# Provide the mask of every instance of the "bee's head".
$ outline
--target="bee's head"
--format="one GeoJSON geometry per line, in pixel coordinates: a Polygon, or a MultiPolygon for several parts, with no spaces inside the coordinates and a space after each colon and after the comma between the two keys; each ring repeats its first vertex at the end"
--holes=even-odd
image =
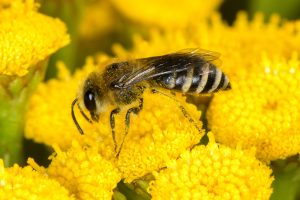
{"type": "Polygon", "coordinates": [[[93,121],[98,121],[99,119],[99,115],[101,111],[102,109],[103,111],[103,92],[101,88],[101,84],[98,76],[97,75],[92,73],[87,79],[84,84],[82,92],[82,99],[84,107],[90,112],[91,117],[93,121]]]}
{"type": "Polygon", "coordinates": [[[79,92],[78,97],[74,99],[71,105],[71,114],[74,122],[78,130],[81,134],[85,134],[84,133],[77,120],[75,116],[74,107],[76,105],[77,105],[80,111],[83,116],[88,122],[92,123],[92,121],[98,121],[100,112],[103,110],[103,103],[101,103],[103,99],[103,87],[101,90],[101,85],[100,81],[99,76],[97,73],[93,73],[89,75],[89,76],[86,80],[83,85],[83,87],[79,92]],[[92,119],[92,120],[86,115],[83,110],[84,107],[89,111],[92,119]]]}

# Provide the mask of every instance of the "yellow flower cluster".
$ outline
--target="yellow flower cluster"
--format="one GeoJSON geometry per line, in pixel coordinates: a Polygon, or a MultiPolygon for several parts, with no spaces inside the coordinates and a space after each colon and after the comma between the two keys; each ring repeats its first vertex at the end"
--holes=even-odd
{"type": "Polygon", "coordinates": [[[28,68],[43,60],[58,49],[66,45],[69,41],[69,37],[66,32],[66,27],[60,20],[49,17],[39,13],[35,10],[37,6],[33,0],[14,0],[12,1],[4,1],[0,2],[0,74],[5,75],[12,75],[23,76],[28,72],[28,68]]]}
{"type": "Polygon", "coordinates": [[[29,166],[22,168],[16,165],[10,168],[4,168],[3,162],[0,158],[0,199],[3,200],[19,199],[34,200],[38,199],[53,200],[70,200],[74,199],[64,187],[60,185],[57,181],[48,178],[46,174],[39,173],[35,171],[29,166]]]}
{"type": "MultiPolygon", "coordinates": [[[[122,150],[120,156],[117,161],[117,165],[121,172],[122,172],[126,182],[130,182],[135,179],[143,176],[146,174],[164,167],[166,162],[170,159],[177,158],[180,153],[198,143],[204,134],[204,130],[198,131],[193,124],[186,119],[178,106],[178,105],[167,97],[162,96],[158,94],[152,94],[149,92],[145,92],[144,97],[144,107],[138,116],[133,116],[131,120],[130,132],[126,139],[122,150]]],[[[196,107],[190,104],[185,103],[181,101],[185,108],[195,121],[200,118],[200,112],[196,110],[196,107]]],[[[124,118],[120,118],[119,122],[122,123],[124,118]]],[[[197,122],[201,130],[202,124],[197,122]]],[[[123,135],[121,131],[119,135],[123,135]]],[[[122,132],[125,129],[121,129],[122,132]]]]}
{"type": "Polygon", "coordinates": [[[220,4],[222,0],[201,1],[189,0],[183,1],[161,0],[156,0],[148,1],[142,0],[138,1],[132,0],[110,0],[116,7],[120,11],[127,17],[135,21],[148,25],[157,25],[165,28],[168,27],[182,27],[186,26],[191,22],[197,21],[198,22],[208,17],[220,4]]]}
{"type": "Polygon", "coordinates": [[[300,152],[300,138],[299,131],[300,127],[299,123],[300,115],[300,92],[299,88],[300,82],[300,61],[296,54],[293,59],[287,60],[283,58],[275,60],[267,58],[261,63],[256,63],[256,67],[261,69],[242,77],[237,81],[233,83],[233,90],[215,96],[207,113],[209,124],[212,130],[216,135],[216,140],[229,146],[234,147],[239,144],[246,148],[250,148],[254,146],[257,148],[257,157],[263,160],[268,161],[287,157],[296,154],[300,152]]]}
{"type": "Polygon", "coordinates": [[[117,184],[121,179],[121,175],[116,167],[110,162],[101,157],[98,151],[97,145],[95,144],[91,147],[86,147],[81,145],[77,142],[73,142],[71,147],[65,152],[61,151],[57,146],[55,149],[56,155],[52,157],[51,163],[46,170],[47,173],[51,178],[55,179],[59,182],[65,187],[78,199],[111,199],[113,193],[113,189],[117,186],[117,184]]]}
{"type": "Polygon", "coordinates": [[[250,200],[254,199],[258,200],[269,199],[272,191],[271,186],[273,179],[271,176],[271,170],[265,165],[256,159],[253,152],[245,152],[239,149],[231,149],[225,146],[216,144],[211,136],[208,146],[197,146],[191,151],[187,151],[182,154],[178,160],[173,160],[167,164],[167,168],[159,172],[154,174],[156,179],[150,185],[150,192],[153,199],[195,199],[212,200],[221,199],[250,200]]]}
{"type": "MultiPolygon", "coordinates": [[[[48,168],[44,168],[29,160],[30,166],[22,168],[16,165],[12,168],[4,168],[0,161],[0,198],[14,198],[75,199],[111,199],[118,182],[122,179],[126,182],[131,182],[153,172],[156,179],[151,183],[149,191],[154,199],[268,199],[272,191],[271,187],[272,179],[270,169],[255,158],[255,154],[263,161],[286,157],[300,152],[298,135],[300,114],[300,93],[297,89],[300,80],[298,55],[300,51],[300,22],[282,22],[278,16],[273,16],[266,25],[261,14],[257,14],[251,22],[244,13],[240,13],[233,26],[226,25],[216,13],[209,20],[199,23],[201,19],[206,19],[222,0],[214,0],[204,6],[202,1],[175,2],[168,0],[147,2],[147,9],[142,9],[146,1],[112,0],[113,5],[129,18],[147,24],[152,24],[166,28],[161,32],[152,29],[148,42],[136,35],[131,53],[116,44],[114,48],[116,55],[122,59],[160,55],[188,48],[208,49],[221,53],[223,62],[222,68],[231,79],[233,90],[222,94],[216,94],[207,113],[209,124],[221,145],[216,144],[211,134],[208,146],[196,146],[204,134],[200,120],[201,113],[194,105],[187,103],[185,97],[179,95],[172,97],[168,90],[154,94],[149,90],[144,91],[144,107],[138,115],[132,115],[129,131],[120,154],[117,159],[110,126],[109,115],[113,107],[109,106],[108,111],[100,116],[100,122],[90,124],[74,106],[76,118],[85,134],[80,135],[71,117],[71,103],[76,97],[82,102],[80,87],[90,72],[97,70],[102,71],[113,60],[101,54],[97,59],[88,58],[84,67],[71,76],[62,63],[58,64],[59,78],[41,84],[29,103],[25,126],[25,137],[54,147],[55,153],[48,168]],[[194,123],[183,114],[179,104],[187,110],[194,123]],[[254,154],[252,150],[241,151],[254,146],[257,150],[254,154]],[[166,29],[185,26],[185,29],[166,29]],[[295,56],[291,59],[291,51],[295,52],[295,56]],[[161,14],[157,20],[157,13],[161,14]],[[222,146],[225,144],[233,148],[222,146]]],[[[28,68],[45,59],[52,53],[69,42],[64,24],[58,20],[39,14],[34,0],[0,1],[0,41],[4,41],[0,46],[0,74],[23,76],[28,72],[28,68]]],[[[119,149],[124,137],[126,110],[129,106],[116,116],[116,140],[119,149]]],[[[89,12],[82,24],[92,26],[96,12],[89,12]]],[[[87,36],[95,34],[83,26],[80,34],[87,36]]],[[[97,18],[110,19],[110,13],[101,12],[97,18]]],[[[96,2],[107,9],[110,5],[106,2],[96,2]]],[[[113,26],[108,20],[104,28],[113,26]]],[[[83,111],[89,116],[88,110],[83,111]]]]}

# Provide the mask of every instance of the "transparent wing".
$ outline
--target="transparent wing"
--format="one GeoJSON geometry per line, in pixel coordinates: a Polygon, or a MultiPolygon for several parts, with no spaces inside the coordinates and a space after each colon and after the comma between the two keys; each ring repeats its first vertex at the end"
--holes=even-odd
{"type": "Polygon", "coordinates": [[[219,58],[219,54],[215,52],[208,51],[194,48],[196,49],[186,49],[173,53],[160,56],[138,59],[134,61],[137,69],[131,73],[121,77],[115,84],[115,88],[126,88],[140,82],[150,80],[160,76],[172,73],[185,71],[192,67],[198,66],[200,67],[207,63],[211,63],[219,58]]]}
{"type": "Polygon", "coordinates": [[[187,48],[178,51],[174,53],[177,54],[188,54],[201,57],[207,61],[207,62],[211,62],[219,59],[220,55],[220,53],[208,50],[197,48],[187,48]]]}

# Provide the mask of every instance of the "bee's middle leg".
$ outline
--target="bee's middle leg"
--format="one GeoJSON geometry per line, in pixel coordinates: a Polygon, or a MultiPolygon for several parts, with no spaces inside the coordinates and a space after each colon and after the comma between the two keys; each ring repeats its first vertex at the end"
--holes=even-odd
{"type": "Polygon", "coordinates": [[[120,112],[120,108],[115,108],[115,109],[111,111],[110,116],[110,124],[112,132],[112,136],[114,144],[115,152],[117,151],[117,144],[115,136],[115,115],[119,113],[120,112]]]}
{"type": "Polygon", "coordinates": [[[129,130],[130,120],[130,114],[132,113],[137,114],[142,110],[143,106],[143,98],[140,98],[139,101],[139,106],[137,107],[133,107],[127,110],[126,116],[125,119],[125,134],[124,134],[122,142],[119,148],[119,150],[116,156],[118,158],[120,153],[125,139],[127,135],[129,130]]]}

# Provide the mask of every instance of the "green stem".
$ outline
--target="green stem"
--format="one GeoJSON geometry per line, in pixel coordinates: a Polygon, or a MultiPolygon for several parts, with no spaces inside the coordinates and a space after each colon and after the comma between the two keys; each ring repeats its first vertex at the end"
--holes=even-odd
{"type": "Polygon", "coordinates": [[[22,143],[23,141],[24,119],[25,112],[27,103],[29,98],[39,82],[41,81],[44,75],[44,71],[47,65],[47,61],[45,60],[30,69],[30,70],[26,76],[22,77],[1,75],[0,78],[0,158],[4,159],[5,166],[11,166],[15,163],[24,164],[23,151],[22,143]]]}
{"type": "Polygon", "coordinates": [[[150,195],[144,195],[138,194],[135,190],[134,185],[124,183],[123,181],[122,181],[118,183],[118,188],[120,193],[121,193],[125,196],[127,200],[150,200],[150,195]]]}
{"type": "Polygon", "coordinates": [[[1,106],[0,108],[1,112],[0,121],[0,139],[1,137],[0,146],[0,155],[4,160],[5,166],[10,166],[14,163],[23,163],[22,140],[23,123],[21,115],[23,115],[22,106],[17,104],[13,101],[9,102],[1,102],[1,106]]]}
{"type": "Polygon", "coordinates": [[[300,160],[298,154],[297,156],[293,156],[283,160],[272,161],[271,165],[275,179],[272,184],[273,192],[270,199],[273,200],[281,199],[288,200],[292,200],[299,199],[300,192],[300,160]]]}

